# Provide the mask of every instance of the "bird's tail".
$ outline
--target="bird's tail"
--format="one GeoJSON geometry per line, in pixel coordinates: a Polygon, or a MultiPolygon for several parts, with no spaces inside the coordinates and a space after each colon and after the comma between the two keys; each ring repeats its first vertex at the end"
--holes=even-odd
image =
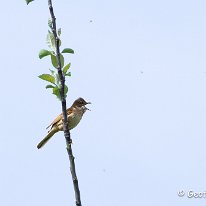
{"type": "Polygon", "coordinates": [[[52,128],[46,136],[37,146],[38,149],[42,148],[50,139],[58,130],[54,128],[52,128]]]}

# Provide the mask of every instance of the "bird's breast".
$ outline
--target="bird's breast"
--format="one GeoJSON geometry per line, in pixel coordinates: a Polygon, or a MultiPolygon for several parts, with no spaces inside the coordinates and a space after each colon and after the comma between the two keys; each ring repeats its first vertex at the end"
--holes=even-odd
{"type": "Polygon", "coordinates": [[[75,110],[69,115],[68,116],[69,130],[70,130],[77,126],[80,121],[81,121],[83,114],[84,113],[75,110]]]}

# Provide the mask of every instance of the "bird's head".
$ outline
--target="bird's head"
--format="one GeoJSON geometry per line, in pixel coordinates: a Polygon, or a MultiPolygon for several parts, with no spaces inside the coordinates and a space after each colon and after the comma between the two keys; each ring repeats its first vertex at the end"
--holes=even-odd
{"type": "Polygon", "coordinates": [[[76,99],[73,104],[72,106],[74,107],[83,108],[81,107],[85,108],[85,112],[87,110],[90,110],[86,107],[85,106],[85,105],[90,104],[92,103],[90,102],[86,102],[83,98],[79,97],[81,98],[76,99]]]}

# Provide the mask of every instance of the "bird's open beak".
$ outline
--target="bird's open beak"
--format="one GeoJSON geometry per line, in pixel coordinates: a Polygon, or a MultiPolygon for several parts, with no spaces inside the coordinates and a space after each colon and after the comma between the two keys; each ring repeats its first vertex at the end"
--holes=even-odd
{"type": "MultiPolygon", "coordinates": [[[[92,111],[89,109],[88,109],[85,105],[86,110],[92,111]]],[[[87,102],[86,104],[91,104],[91,102],[87,102]]]]}

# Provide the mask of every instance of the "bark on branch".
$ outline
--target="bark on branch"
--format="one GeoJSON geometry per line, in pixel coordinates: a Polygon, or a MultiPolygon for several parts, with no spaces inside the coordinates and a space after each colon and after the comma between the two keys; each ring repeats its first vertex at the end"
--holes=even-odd
{"type": "Polygon", "coordinates": [[[65,94],[64,96],[65,82],[65,78],[62,71],[62,67],[60,59],[60,55],[59,40],[57,33],[56,24],[56,19],[54,13],[52,4],[52,0],[48,0],[48,5],[52,21],[52,31],[55,39],[56,53],[56,58],[58,66],[57,68],[59,77],[61,82],[61,87],[60,92],[61,98],[62,110],[64,121],[63,120],[64,130],[64,135],[66,140],[67,150],[69,156],[70,164],[70,169],[72,177],[75,194],[76,204],[76,206],[81,206],[80,190],[79,189],[78,180],[76,174],[74,158],[71,145],[71,141],[70,132],[68,126],[66,103],[65,94]]]}

